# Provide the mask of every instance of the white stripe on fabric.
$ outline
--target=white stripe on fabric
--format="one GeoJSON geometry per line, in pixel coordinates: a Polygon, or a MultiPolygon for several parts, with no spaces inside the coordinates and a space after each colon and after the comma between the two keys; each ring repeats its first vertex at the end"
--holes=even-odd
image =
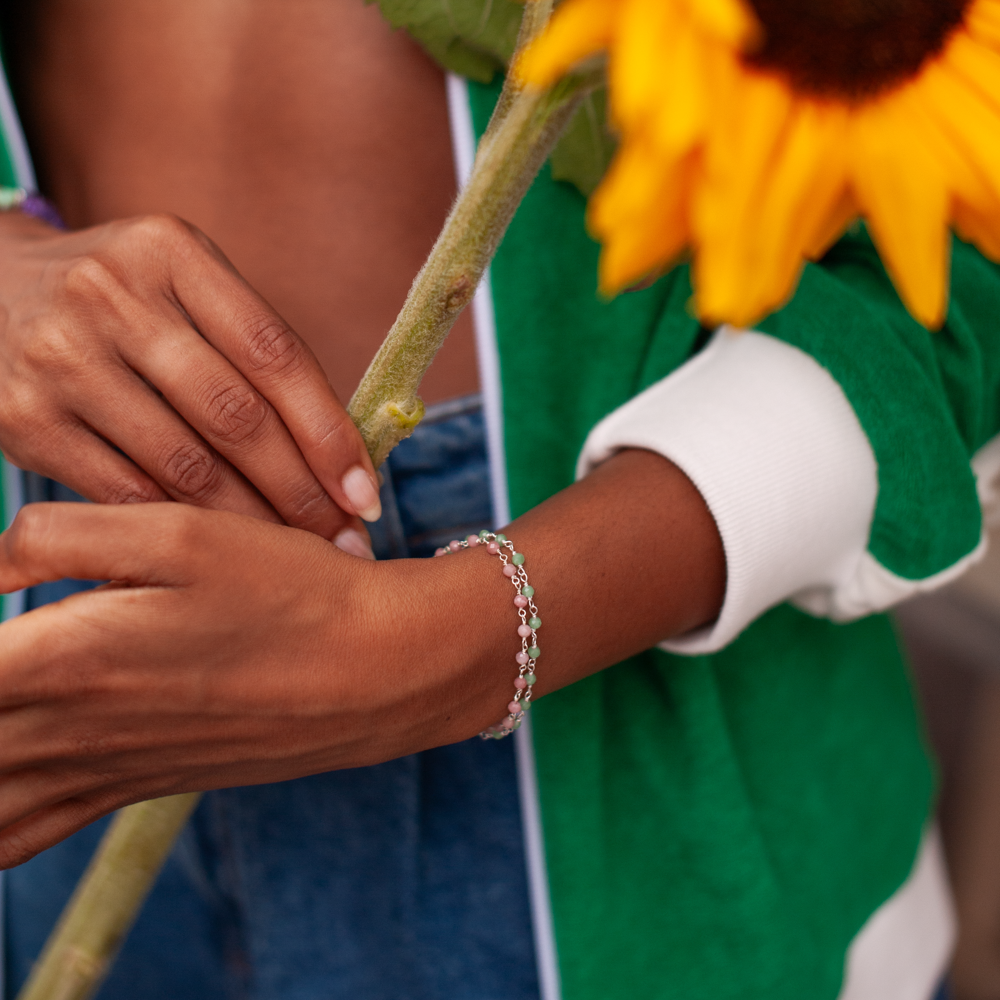
{"type": "Polygon", "coordinates": [[[957,932],[957,923],[947,877],[939,830],[932,826],[925,833],[911,873],[901,887],[871,915],[850,945],[845,959],[845,976],[839,1000],[931,1000],[935,995],[949,963],[957,932]]]}
{"type": "MultiPolygon", "coordinates": [[[[496,337],[494,308],[488,267],[474,295],[472,307],[485,426],[495,528],[505,525],[510,521],[503,428],[502,391],[499,354],[496,337]]],[[[466,80],[454,74],[447,74],[447,92],[456,176],[459,187],[464,186],[470,176],[475,156],[475,136],[466,80]]]]}
{"type": "Polygon", "coordinates": [[[8,83],[5,70],[0,63],[0,119],[0,126],[3,130],[17,185],[29,191],[37,191],[37,181],[20,121],[8,83]]]}
{"type": "Polygon", "coordinates": [[[534,935],[541,1000],[561,1000],[561,986],[547,872],[538,787],[530,718],[526,716],[519,731],[514,735],[519,790],[528,872],[534,935]]]}
{"type": "MultiPolygon", "coordinates": [[[[524,841],[541,1000],[561,1000],[561,988],[550,899],[536,770],[530,724],[527,718],[514,738],[524,841]]],[[[494,517],[497,526],[506,525],[510,519],[503,432],[502,387],[492,295],[488,269],[478,288],[472,304],[487,443],[494,517]]],[[[460,187],[467,182],[475,158],[475,136],[466,80],[454,74],[447,76],[447,92],[456,175],[460,187]]]]}

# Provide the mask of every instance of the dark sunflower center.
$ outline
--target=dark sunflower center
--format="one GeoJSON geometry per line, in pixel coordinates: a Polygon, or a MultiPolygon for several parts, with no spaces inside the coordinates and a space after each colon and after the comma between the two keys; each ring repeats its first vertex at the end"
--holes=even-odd
{"type": "Polygon", "coordinates": [[[915,75],[928,57],[940,51],[952,29],[959,24],[970,0],[750,0],[765,30],[760,48],[745,57],[750,65],[782,72],[798,90],[819,96],[838,97],[853,100],[869,97],[915,75]]]}

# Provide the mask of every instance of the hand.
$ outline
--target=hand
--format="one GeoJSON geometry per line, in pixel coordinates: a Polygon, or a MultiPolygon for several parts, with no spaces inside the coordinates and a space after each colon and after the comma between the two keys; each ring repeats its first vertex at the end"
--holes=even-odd
{"type": "MultiPolygon", "coordinates": [[[[20,863],[100,816],[130,802],[177,792],[286,779],[333,769],[366,765],[472,736],[502,718],[512,693],[519,645],[510,585],[494,559],[477,549],[438,559],[374,563],[346,555],[316,535],[250,518],[174,504],[123,506],[40,504],[25,507],[0,540],[0,593],[67,576],[118,581],[0,624],[0,868],[20,863]]],[[[725,590],[725,562],[717,529],[699,493],[679,468],[649,452],[625,451],[515,522],[507,531],[524,552],[543,622],[538,697],[716,617],[725,590]]]]}
{"type": "Polygon", "coordinates": [[[362,441],[308,347],[244,281],[215,246],[195,228],[171,216],[139,218],[64,234],[17,212],[0,218],[0,448],[16,465],[53,477],[95,501],[113,503],[172,499],[288,523],[332,539],[356,514],[370,521],[379,516],[377,481],[362,441]]]}
{"type": "MultiPolygon", "coordinates": [[[[313,534],[237,515],[203,511],[185,505],[157,503],[122,507],[73,504],[38,504],[25,507],[0,542],[0,588],[7,590],[65,576],[100,577],[119,581],[21,616],[0,626],[0,868],[21,862],[93,820],[125,804],[176,792],[281,780],[337,768],[365,765],[469,736],[493,721],[512,679],[501,671],[483,672],[481,681],[462,679],[442,661],[432,578],[444,560],[377,563],[351,557],[313,534]],[[478,700],[478,719],[466,711],[478,700]]],[[[486,573],[482,581],[499,592],[483,600],[485,626],[505,594],[499,573],[486,573]]]]}

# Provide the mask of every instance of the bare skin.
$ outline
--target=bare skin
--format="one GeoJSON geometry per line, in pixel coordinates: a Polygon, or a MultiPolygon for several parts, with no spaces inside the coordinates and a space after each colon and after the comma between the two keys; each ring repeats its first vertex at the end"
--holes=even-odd
{"type": "MultiPolygon", "coordinates": [[[[0,866],[14,865],[122,804],[174,792],[280,780],[333,769],[366,765],[472,736],[501,717],[512,692],[518,639],[512,588],[488,553],[472,550],[437,559],[372,562],[347,555],[314,534],[249,518],[171,503],[119,507],[40,503],[24,509],[0,546],[0,590],[69,575],[112,578],[122,583],[41,608],[0,627],[3,724],[0,731],[0,866]]],[[[542,620],[537,695],[546,694],[712,618],[721,604],[725,578],[721,542],[700,494],[674,465],[646,451],[625,451],[517,521],[508,530],[525,553],[542,620]]]]}
{"type": "MultiPolygon", "coordinates": [[[[68,576],[116,580],[116,584],[30,613],[0,627],[0,865],[17,864],[119,805],[170,792],[276,780],[376,762],[471,736],[499,718],[511,693],[517,642],[510,586],[483,552],[379,564],[347,555],[330,543],[365,510],[348,496],[344,476],[358,468],[370,476],[328,377],[343,398],[353,387],[391,321],[445,214],[454,189],[441,74],[358,0],[40,0],[37,36],[21,77],[21,95],[44,181],[79,234],[61,235],[15,215],[0,220],[0,445],[20,463],[57,477],[99,501],[185,499],[140,505],[34,505],[0,541],[0,590],[68,576]],[[249,435],[226,417],[254,414],[249,435]],[[184,454],[198,454],[197,475],[185,477],[184,454]]],[[[627,450],[514,523],[509,532],[525,553],[543,617],[540,696],[716,617],[725,589],[725,561],[717,529],[699,493],[679,468],[649,452],[627,450]]],[[[476,386],[467,326],[434,364],[427,398],[454,396],[476,386]]]]}

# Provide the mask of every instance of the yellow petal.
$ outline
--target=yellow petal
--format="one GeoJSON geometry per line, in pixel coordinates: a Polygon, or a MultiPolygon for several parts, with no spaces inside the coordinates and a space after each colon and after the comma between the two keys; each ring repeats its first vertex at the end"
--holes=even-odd
{"type": "Polygon", "coordinates": [[[683,154],[690,150],[703,136],[709,123],[709,100],[705,44],[689,23],[678,27],[670,51],[662,50],[660,76],[656,93],[659,102],[651,121],[651,133],[657,144],[672,153],[683,154]]]}
{"type": "Polygon", "coordinates": [[[548,87],[581,60],[608,47],[611,43],[619,3],[615,0],[566,0],[557,9],[545,31],[523,54],[514,70],[523,81],[539,87],[548,87]]]}
{"type": "Polygon", "coordinates": [[[911,120],[921,122],[924,131],[939,137],[932,147],[946,167],[946,174],[955,186],[960,186],[963,198],[980,203],[983,198],[1000,199],[1000,109],[994,110],[979,93],[955,75],[950,66],[942,63],[929,68],[922,76],[917,86],[902,98],[911,102],[909,113],[911,120]],[[980,186],[987,192],[981,195],[975,192],[980,186]],[[921,119],[920,114],[926,114],[927,120],[921,119]]]}
{"type": "Polygon", "coordinates": [[[946,224],[949,201],[942,170],[925,143],[925,139],[906,112],[905,102],[890,96],[860,110],[853,119],[849,144],[852,187],[883,259],[906,306],[918,320],[933,329],[943,323],[947,298],[948,241],[946,224]]]}
{"type": "MultiPolygon", "coordinates": [[[[981,44],[963,31],[954,36],[943,54],[923,75],[936,75],[942,71],[963,81],[980,95],[982,99],[996,109],[1000,110],[1000,52],[981,44]]],[[[919,88],[923,83],[922,77],[914,84],[919,88]]]]}
{"type": "Polygon", "coordinates": [[[599,284],[602,294],[611,295],[672,263],[688,243],[686,210],[693,167],[693,158],[676,165],[674,170],[663,176],[657,196],[647,205],[645,215],[628,220],[628,224],[617,226],[604,242],[599,267],[599,284]]]}
{"type": "Polygon", "coordinates": [[[1000,46],[1000,5],[992,0],[974,0],[965,15],[964,19],[967,29],[977,38],[985,43],[995,46],[1000,46]]]}
{"type": "MultiPolygon", "coordinates": [[[[700,260],[696,273],[697,281],[696,298],[700,312],[715,320],[759,310],[761,301],[752,293],[755,286],[771,287],[776,279],[771,273],[750,275],[741,234],[752,228],[765,178],[775,165],[788,124],[792,106],[789,92],[775,77],[748,73],[731,106],[720,110],[710,132],[703,173],[696,188],[692,208],[692,235],[700,260]]],[[[762,262],[765,271],[776,262],[762,262]]]]}
{"type": "Polygon", "coordinates": [[[844,232],[848,226],[859,214],[857,203],[849,186],[845,185],[839,192],[836,200],[804,244],[803,251],[805,257],[810,260],[819,260],[844,232]]]}
{"type": "Polygon", "coordinates": [[[590,199],[588,210],[588,225],[593,233],[602,238],[625,220],[640,219],[646,214],[649,204],[657,197],[666,177],[671,175],[676,168],[677,160],[660,157],[651,143],[640,136],[623,141],[605,177],[590,199]]]}
{"type": "Polygon", "coordinates": [[[992,213],[985,213],[957,198],[952,204],[952,212],[955,229],[962,238],[975,244],[983,254],[995,262],[1000,262],[1000,207],[992,213]]]}
{"type": "Polygon", "coordinates": [[[747,269],[761,276],[751,295],[752,300],[761,303],[762,311],[770,311],[784,303],[791,294],[808,249],[815,243],[816,233],[828,227],[831,214],[835,212],[847,185],[847,164],[846,145],[848,114],[842,105],[802,101],[794,110],[773,169],[766,173],[756,205],[748,206],[747,224],[744,236],[747,246],[747,269]]]}
{"type": "Polygon", "coordinates": [[[691,13],[697,20],[701,28],[734,49],[743,50],[759,36],[761,28],[752,8],[741,0],[690,0],[691,13]]]}
{"type": "Polygon", "coordinates": [[[621,0],[616,26],[615,38],[609,58],[608,73],[611,111],[614,121],[623,130],[638,126],[655,113],[658,99],[662,96],[664,68],[670,65],[680,23],[675,5],[657,0],[621,0]]]}

